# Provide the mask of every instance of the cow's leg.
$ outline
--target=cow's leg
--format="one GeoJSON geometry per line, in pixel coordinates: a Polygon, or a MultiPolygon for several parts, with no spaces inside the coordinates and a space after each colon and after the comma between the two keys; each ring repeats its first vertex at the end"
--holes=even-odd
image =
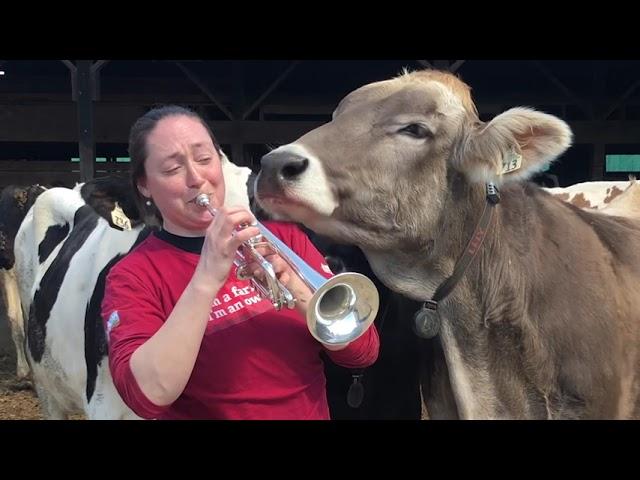
{"type": "Polygon", "coordinates": [[[12,339],[15,346],[17,363],[16,372],[18,380],[22,380],[29,376],[30,369],[25,356],[24,333],[24,326],[22,310],[15,271],[15,268],[8,270],[0,269],[0,288],[2,288],[2,295],[6,305],[8,322],[10,327],[12,339]]]}
{"type": "Polygon", "coordinates": [[[67,420],[68,418],[67,409],[63,408],[53,395],[48,392],[47,388],[38,381],[38,376],[36,372],[33,379],[34,388],[36,392],[41,412],[46,420],[67,420]]]}
{"type": "Polygon", "coordinates": [[[89,401],[86,411],[87,420],[129,420],[140,419],[124,402],[118,393],[113,382],[109,369],[107,357],[103,357],[102,361],[98,368],[98,374],[96,379],[95,390],[89,401]]]}
{"type": "Polygon", "coordinates": [[[52,395],[48,393],[46,389],[42,387],[35,381],[35,388],[38,398],[42,414],[48,420],[68,420],[68,415],[66,411],[52,395]]]}
{"type": "Polygon", "coordinates": [[[119,399],[114,398],[109,401],[107,401],[97,404],[91,401],[87,412],[87,420],[142,420],[119,399]]]}
{"type": "Polygon", "coordinates": [[[20,329],[16,328],[12,328],[12,339],[14,343],[16,350],[16,375],[18,380],[25,380],[29,376],[30,370],[25,354],[24,349],[24,332],[20,329]]]}

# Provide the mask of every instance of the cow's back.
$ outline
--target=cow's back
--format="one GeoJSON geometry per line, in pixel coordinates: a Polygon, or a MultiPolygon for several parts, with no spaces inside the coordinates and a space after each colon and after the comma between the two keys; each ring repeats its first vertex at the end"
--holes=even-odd
{"type": "Polygon", "coordinates": [[[73,223],[75,211],[84,204],[78,192],[70,189],[58,187],[48,190],[41,195],[27,213],[16,235],[15,248],[16,266],[21,299],[26,319],[28,314],[28,307],[33,297],[38,272],[45,270],[50,264],[62,243],[73,223]]]}
{"type": "MultiPolygon", "coordinates": [[[[520,235],[522,243],[533,247],[522,255],[523,272],[527,272],[526,319],[518,319],[525,329],[536,330],[545,341],[546,347],[529,345],[530,351],[534,353],[541,376],[551,375],[557,380],[555,396],[564,409],[553,413],[556,418],[637,418],[640,401],[640,296],[640,265],[637,261],[637,254],[640,250],[640,220],[628,216],[614,216],[577,207],[529,190],[533,201],[523,204],[522,210],[528,210],[535,221],[532,225],[524,224],[519,234],[514,228],[509,230],[510,239],[520,235]],[[542,369],[545,357],[549,363],[542,369]]],[[[624,204],[634,203],[631,196],[624,204]]],[[[515,214],[512,221],[520,222],[515,214]]]]}
{"type": "Polygon", "coordinates": [[[608,206],[619,196],[623,194],[631,184],[629,181],[596,181],[592,182],[584,182],[565,187],[555,187],[542,189],[563,200],[580,208],[584,208],[600,210],[608,206]]]}
{"type": "Polygon", "coordinates": [[[633,180],[628,188],[620,195],[600,210],[605,214],[640,219],[640,184],[635,180],[633,180]]]}

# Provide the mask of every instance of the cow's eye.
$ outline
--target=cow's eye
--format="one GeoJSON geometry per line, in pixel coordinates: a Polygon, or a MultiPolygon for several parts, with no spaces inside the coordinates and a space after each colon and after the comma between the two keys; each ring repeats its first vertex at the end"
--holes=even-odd
{"type": "Polygon", "coordinates": [[[427,138],[432,136],[432,132],[427,128],[423,125],[418,123],[414,123],[407,125],[400,129],[398,133],[404,134],[410,136],[414,138],[421,139],[427,138]]]}

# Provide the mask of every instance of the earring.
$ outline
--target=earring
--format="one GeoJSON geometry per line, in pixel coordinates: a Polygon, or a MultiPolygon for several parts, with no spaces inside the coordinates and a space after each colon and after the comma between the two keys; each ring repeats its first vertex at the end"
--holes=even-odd
{"type": "Polygon", "coordinates": [[[149,199],[147,199],[145,203],[146,205],[150,207],[152,204],[151,200],[149,199]]]}

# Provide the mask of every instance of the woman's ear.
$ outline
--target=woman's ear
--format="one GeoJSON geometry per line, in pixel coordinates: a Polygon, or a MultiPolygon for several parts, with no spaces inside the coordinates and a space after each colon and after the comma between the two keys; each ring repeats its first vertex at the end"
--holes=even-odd
{"type": "Polygon", "coordinates": [[[148,198],[151,196],[147,187],[146,177],[141,177],[137,182],[137,186],[138,190],[142,195],[143,197],[148,198]]]}

